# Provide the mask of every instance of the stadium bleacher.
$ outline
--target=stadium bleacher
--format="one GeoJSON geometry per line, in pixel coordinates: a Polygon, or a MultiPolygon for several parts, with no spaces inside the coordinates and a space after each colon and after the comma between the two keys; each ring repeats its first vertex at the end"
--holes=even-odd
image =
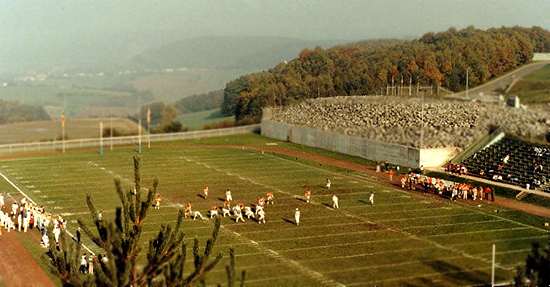
{"type": "Polygon", "coordinates": [[[473,175],[491,180],[498,181],[519,186],[524,188],[537,189],[550,192],[550,145],[530,143],[522,140],[507,136],[496,143],[482,149],[463,161],[462,164],[468,169],[468,173],[473,175]]]}

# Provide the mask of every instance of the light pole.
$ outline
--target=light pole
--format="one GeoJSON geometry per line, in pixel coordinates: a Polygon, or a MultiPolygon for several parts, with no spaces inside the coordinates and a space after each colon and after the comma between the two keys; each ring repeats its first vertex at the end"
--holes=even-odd
{"type": "Polygon", "coordinates": [[[469,96],[469,68],[466,68],[466,98],[470,97],[469,96]]]}
{"type": "Polygon", "coordinates": [[[62,153],[65,153],[66,148],[65,137],[66,137],[65,132],[65,118],[66,100],[66,96],[67,95],[63,94],[63,109],[61,117],[62,135],[62,153]]]}
{"type": "Polygon", "coordinates": [[[103,121],[100,121],[99,126],[99,152],[100,156],[103,156],[103,121]]]}

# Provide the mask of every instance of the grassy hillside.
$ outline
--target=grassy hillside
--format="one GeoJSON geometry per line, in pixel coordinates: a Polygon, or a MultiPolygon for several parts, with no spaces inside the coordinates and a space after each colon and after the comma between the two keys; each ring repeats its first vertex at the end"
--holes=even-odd
{"type": "Polygon", "coordinates": [[[527,76],[516,83],[509,93],[511,95],[518,95],[520,98],[522,103],[533,104],[550,103],[550,64],[533,73],[527,76]]]}
{"type": "Polygon", "coordinates": [[[107,109],[112,107],[114,111],[124,110],[128,112],[136,110],[137,102],[133,94],[129,92],[96,89],[82,88],[66,87],[50,85],[22,85],[18,86],[11,86],[0,88],[0,99],[16,101],[26,104],[44,106],[50,112],[52,116],[59,116],[65,100],[66,114],[70,116],[107,115],[111,112],[107,109]]]}
{"type": "MultiPolygon", "coordinates": [[[[38,121],[0,125],[0,144],[6,144],[27,142],[48,141],[61,138],[61,126],[59,120],[50,120],[46,121],[38,121]]],[[[105,130],[110,127],[110,119],[105,118],[101,119],[75,119],[67,118],[66,123],[66,136],[68,139],[91,138],[95,138],[99,137],[99,122],[103,121],[105,130]]],[[[137,125],[133,122],[127,119],[115,118],[113,121],[113,128],[122,133],[137,133],[137,125]]]]}
{"type": "Polygon", "coordinates": [[[184,113],[189,113],[208,110],[220,108],[223,102],[223,97],[224,95],[223,90],[216,90],[203,94],[199,94],[187,97],[177,101],[175,105],[179,112],[184,113]]]}
{"type": "Polygon", "coordinates": [[[191,130],[195,130],[202,129],[205,125],[217,123],[225,121],[234,122],[234,117],[230,116],[224,116],[221,112],[219,108],[215,109],[198,112],[184,114],[179,116],[178,119],[182,124],[183,126],[188,128],[191,130]]]}
{"type": "Polygon", "coordinates": [[[137,91],[146,92],[150,94],[156,101],[174,101],[192,95],[206,93],[210,91],[223,89],[226,82],[250,71],[247,70],[231,69],[188,69],[183,71],[165,72],[157,72],[140,75],[127,82],[126,85],[137,91]]]}

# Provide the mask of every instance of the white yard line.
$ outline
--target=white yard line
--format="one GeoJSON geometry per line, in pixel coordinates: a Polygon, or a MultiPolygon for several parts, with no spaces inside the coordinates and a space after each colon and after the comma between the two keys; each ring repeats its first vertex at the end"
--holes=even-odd
{"type": "Polygon", "coordinates": [[[295,268],[296,270],[312,279],[316,280],[318,282],[323,286],[347,286],[343,284],[327,277],[321,273],[310,269],[304,266],[297,261],[282,256],[277,252],[264,246],[257,242],[242,236],[238,233],[227,229],[221,226],[222,229],[226,230],[232,234],[239,239],[243,240],[251,244],[257,248],[262,251],[268,256],[283,262],[287,265],[295,268]]]}
{"type": "MultiPolygon", "coordinates": [[[[313,271],[293,260],[288,259],[281,256],[276,252],[270,249],[264,247],[258,243],[252,240],[243,237],[238,233],[234,231],[229,230],[222,225],[221,229],[235,236],[244,240],[248,240],[248,243],[254,246],[267,255],[276,258],[290,266],[297,268],[301,272],[311,278],[316,280],[324,286],[346,286],[342,284],[324,276],[323,274],[313,271]]],[[[96,162],[91,164],[96,167],[100,167],[96,162]]],[[[208,165],[202,165],[208,168],[212,168],[208,165]]],[[[103,168],[104,171],[109,172],[108,169],[103,168]]],[[[122,179],[126,179],[119,175],[118,175],[122,179]]],[[[114,174],[113,172],[108,174],[114,174]]]]}
{"type": "MultiPolygon", "coordinates": [[[[490,265],[490,260],[477,256],[469,254],[461,250],[448,246],[443,245],[427,238],[421,237],[401,229],[396,228],[392,227],[388,227],[369,220],[361,216],[356,215],[340,209],[334,211],[338,212],[348,217],[354,218],[362,221],[366,223],[375,225],[379,225],[383,227],[387,230],[396,232],[401,233],[414,240],[426,242],[444,250],[447,250],[451,252],[456,253],[468,258],[476,259],[490,265]]],[[[277,192],[288,195],[294,195],[276,187],[261,183],[249,178],[243,177],[234,172],[230,172],[214,167],[209,168],[221,173],[235,175],[239,178],[257,185],[265,187],[277,192]]],[[[185,156],[180,158],[184,159],[189,162],[204,166],[205,164],[195,159],[193,159],[185,156]]],[[[509,270],[509,268],[502,267],[499,263],[494,265],[500,269],[509,270]]],[[[319,205],[323,205],[313,200],[309,204],[319,205]]],[[[341,174],[337,173],[332,173],[341,176],[346,176],[341,174]]],[[[323,172],[327,172],[327,170],[323,170],[323,172]]],[[[284,157],[280,159],[285,160],[284,157]]],[[[302,163],[297,162],[298,164],[302,163]]]]}
{"type": "Polygon", "coordinates": [[[402,277],[393,277],[388,279],[357,282],[350,283],[346,286],[354,286],[369,285],[378,286],[374,283],[382,283],[399,281],[406,282],[412,279],[421,278],[431,277],[444,276],[450,274],[473,272],[486,270],[490,270],[490,267],[483,267],[479,268],[463,269],[456,271],[427,273],[419,275],[408,276],[402,277]]]}

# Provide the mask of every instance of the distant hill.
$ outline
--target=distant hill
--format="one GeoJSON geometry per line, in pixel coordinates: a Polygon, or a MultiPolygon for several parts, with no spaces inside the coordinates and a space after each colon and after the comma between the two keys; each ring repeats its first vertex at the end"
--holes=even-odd
{"type": "Polygon", "coordinates": [[[202,37],[182,40],[153,49],[148,50],[134,57],[129,61],[129,65],[138,68],[149,68],[156,69],[172,67],[177,68],[185,67],[190,68],[227,69],[246,69],[255,70],[270,67],[284,60],[293,59],[303,48],[313,48],[317,46],[326,47],[336,45],[339,41],[310,41],[292,38],[274,37],[242,37],[220,36],[218,37],[202,37]]]}

